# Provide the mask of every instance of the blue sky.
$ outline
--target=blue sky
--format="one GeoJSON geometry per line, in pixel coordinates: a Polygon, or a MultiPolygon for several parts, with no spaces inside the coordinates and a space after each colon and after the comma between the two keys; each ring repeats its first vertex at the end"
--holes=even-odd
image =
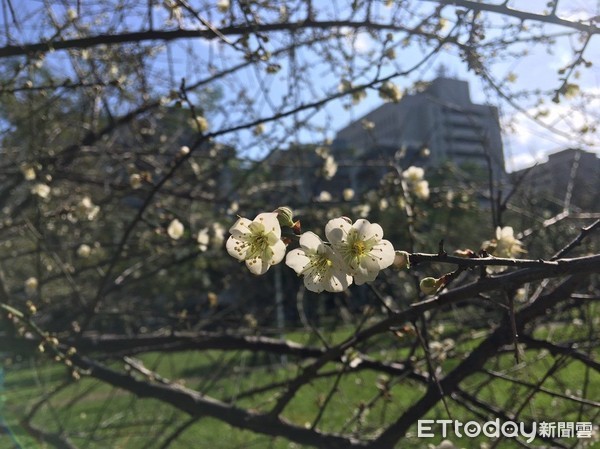
{"type": "MultiPolygon", "coordinates": [[[[572,146],[580,146],[591,151],[600,152],[599,132],[589,134],[584,143],[572,130],[583,127],[586,116],[596,123],[600,121],[600,67],[593,66],[581,71],[578,83],[584,91],[594,94],[594,98],[577,105],[575,100],[553,104],[548,97],[541,107],[531,100],[524,101],[526,111],[533,115],[543,109],[547,114],[543,119],[546,125],[557,128],[560,133],[554,133],[536,123],[503,101],[476,76],[466,69],[465,65],[451,48],[439,53],[408,77],[398,77],[393,80],[400,88],[409,89],[416,81],[427,81],[435,78],[441,66],[446,67],[447,73],[470,82],[472,101],[496,105],[501,113],[507,169],[512,171],[544,159],[547,154],[572,146]]],[[[297,62],[309,66],[309,72],[298,77],[298,89],[291,89],[288,80],[296,75],[291,60],[275,59],[283,68],[277,75],[268,75],[262,70],[253,68],[237,72],[218,84],[231,107],[211,114],[211,130],[219,129],[271,115],[287,101],[309,102],[315,98],[336,92],[340,80],[349,75],[343,67],[328,66],[319,62],[321,55],[314,51],[299,50],[296,54],[297,62]],[[252,109],[242,106],[244,94],[253,101],[252,109]]],[[[333,101],[317,112],[311,111],[266,125],[266,132],[261,136],[253,136],[251,132],[240,132],[224,138],[250,156],[259,156],[277,145],[284,146],[292,142],[322,142],[333,137],[336,131],[380,105],[382,101],[375,90],[369,90],[365,99],[347,109],[348,100],[333,101]],[[310,126],[300,131],[294,120],[308,120],[310,126]]],[[[240,62],[240,55],[219,41],[183,40],[172,44],[170,54],[163,49],[152,68],[155,77],[154,90],[159,94],[178,87],[183,76],[189,84],[210,74],[207,66],[210,61],[223,68],[240,62]]],[[[551,91],[561,86],[557,70],[569,63],[572,51],[582,46],[573,36],[559,38],[548,48],[531,46],[528,56],[498,61],[488,68],[493,76],[501,82],[512,76],[516,81],[505,84],[516,91],[535,88],[551,91]]],[[[395,37],[396,58],[381,69],[383,75],[405,70],[421,58],[423,52],[416,44],[403,48],[395,37]]],[[[367,55],[370,50],[381,51],[381,44],[364,32],[353,33],[348,29],[348,37],[343,44],[361,66],[361,55],[367,55]]],[[[600,14],[600,2],[579,0],[562,1],[560,13],[563,17],[578,20],[600,14]]],[[[543,11],[547,2],[538,0],[510,1],[511,6],[538,13],[543,11]]],[[[40,21],[28,21],[21,28],[26,40],[34,40],[46,25],[40,21]]],[[[47,63],[68,73],[70,65],[64,51],[47,57],[47,63]]],[[[30,18],[32,11],[43,7],[43,2],[27,0],[19,3],[19,15],[30,18]]],[[[600,61],[600,45],[597,36],[588,46],[584,57],[591,61],[600,61]]],[[[76,0],[56,5],[54,12],[59,21],[66,20],[66,5],[77,6],[76,0]]],[[[333,1],[329,3],[318,2],[323,18],[332,13],[333,9],[345,2],[333,1]]],[[[218,25],[220,16],[215,7],[204,10],[206,19],[218,25]]],[[[157,23],[167,18],[167,12],[158,2],[154,16],[157,23]]],[[[363,66],[364,72],[356,82],[368,82],[375,69],[363,66]]],[[[90,23],[95,14],[87,15],[89,2],[83,2],[82,22],[90,23]]],[[[124,24],[135,29],[142,19],[129,16],[124,24]]],[[[390,11],[381,5],[377,12],[385,20],[390,11]]],[[[184,18],[183,27],[197,27],[199,23],[184,18]]],[[[553,33],[566,30],[548,26],[546,30],[553,33]]],[[[422,2],[422,9],[432,8],[433,2],[422,2]]],[[[491,35],[498,31],[490,30],[491,35]]]]}

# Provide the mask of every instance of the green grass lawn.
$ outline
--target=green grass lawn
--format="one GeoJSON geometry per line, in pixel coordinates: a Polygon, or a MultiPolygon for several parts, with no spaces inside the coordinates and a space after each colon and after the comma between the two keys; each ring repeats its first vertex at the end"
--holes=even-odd
{"type": "MultiPolygon", "coordinates": [[[[187,415],[153,399],[139,399],[128,393],[100,383],[85,376],[52,396],[48,404],[39,410],[33,422],[39,428],[49,432],[65,432],[78,448],[159,449],[174,431],[190,419],[187,415]]],[[[277,388],[248,396],[241,393],[294,377],[297,373],[295,364],[281,365],[279,358],[255,355],[246,351],[187,351],[173,354],[150,353],[139,357],[147,367],[169,379],[222,400],[233,401],[236,405],[260,411],[268,411],[276,399],[277,388]]],[[[380,395],[380,374],[365,369],[343,375],[319,422],[318,428],[330,432],[356,432],[362,435],[376,435],[381,428],[393,421],[423,394],[425,387],[413,381],[392,382],[388,400],[380,400],[362,416],[358,410],[380,395]]],[[[41,398],[70,378],[66,368],[39,357],[5,365],[1,415],[13,435],[1,435],[0,448],[34,449],[52,447],[32,438],[19,422],[41,398]]],[[[302,448],[282,438],[274,439],[236,429],[210,418],[202,417],[187,426],[171,448],[302,448]]],[[[538,392],[520,412],[519,418],[554,421],[588,421],[597,416],[598,409],[538,392]]],[[[332,375],[317,379],[303,387],[284,411],[285,418],[299,425],[312,425],[334,385],[337,376],[332,375]]],[[[486,382],[488,375],[476,374],[462,383],[462,388],[513,413],[527,396],[529,389],[501,379],[486,382]]],[[[600,376],[578,362],[572,362],[549,378],[543,385],[550,390],[599,400],[600,376]],[[586,381],[588,392],[579,391],[586,381]]],[[[528,351],[525,355],[529,362],[526,366],[517,365],[509,352],[486,366],[490,369],[535,385],[544,376],[556,360],[553,356],[528,351]]],[[[407,354],[408,349],[400,347],[392,337],[384,337],[376,343],[382,348],[375,354],[382,359],[398,360],[407,354]]],[[[399,447],[426,448],[428,443],[437,443],[442,438],[417,439],[415,427],[399,447]]],[[[448,398],[452,419],[484,421],[448,398]]],[[[428,413],[426,419],[448,419],[448,414],[441,404],[428,413]]],[[[477,339],[468,338],[459,343],[456,352],[461,354],[477,345],[477,339]]],[[[452,438],[456,444],[466,448],[479,447],[478,441],[452,438]]],[[[460,360],[451,357],[442,363],[443,372],[448,373],[460,360]]],[[[306,343],[310,337],[307,333],[290,333],[287,338],[306,343]]],[[[327,336],[333,341],[340,341],[350,333],[347,329],[327,336]]],[[[503,441],[501,448],[519,447],[515,442],[503,441]]],[[[321,369],[324,374],[340,366],[331,364],[321,369]]],[[[122,362],[112,362],[115,368],[122,366],[122,362]]],[[[482,435],[480,442],[490,441],[482,435]]]]}

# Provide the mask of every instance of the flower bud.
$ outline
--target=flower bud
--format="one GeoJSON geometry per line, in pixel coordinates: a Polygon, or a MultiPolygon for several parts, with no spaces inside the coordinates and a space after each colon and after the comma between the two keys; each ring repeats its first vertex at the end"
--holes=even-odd
{"type": "Polygon", "coordinates": [[[438,279],[431,277],[426,277],[421,280],[419,286],[421,291],[425,294],[430,295],[434,294],[438,291],[442,284],[442,279],[438,279]]]}
{"type": "Polygon", "coordinates": [[[468,258],[472,258],[476,257],[476,254],[470,249],[465,249],[463,250],[459,249],[454,251],[454,254],[459,257],[468,258]]]}
{"type": "Polygon", "coordinates": [[[410,268],[410,264],[409,253],[405,251],[396,251],[394,260],[392,264],[392,267],[398,270],[410,268]]]}
{"type": "Polygon", "coordinates": [[[30,315],[34,315],[37,311],[37,309],[35,305],[30,301],[27,301],[26,304],[27,309],[30,315]]]}
{"type": "Polygon", "coordinates": [[[277,218],[281,227],[289,227],[293,228],[294,226],[293,213],[290,207],[282,206],[277,208],[274,212],[277,213],[277,218]]]}

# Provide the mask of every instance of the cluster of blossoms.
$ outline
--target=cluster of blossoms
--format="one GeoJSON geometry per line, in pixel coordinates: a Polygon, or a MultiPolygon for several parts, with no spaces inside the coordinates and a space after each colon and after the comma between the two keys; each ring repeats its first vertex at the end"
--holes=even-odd
{"type": "MultiPolygon", "coordinates": [[[[299,247],[287,253],[285,263],[299,275],[304,277],[304,283],[307,289],[316,292],[340,292],[348,288],[353,282],[358,285],[375,280],[380,270],[389,267],[394,261],[396,254],[391,243],[383,238],[383,231],[380,225],[361,219],[354,222],[344,216],[330,220],[325,227],[326,242],[312,232],[306,232],[299,235],[299,247]]],[[[291,227],[298,235],[299,231],[299,222],[292,222],[290,209],[280,208],[276,212],[259,214],[253,221],[240,217],[230,229],[231,235],[225,245],[229,254],[240,261],[244,261],[249,270],[255,274],[264,274],[271,266],[282,262],[286,252],[286,245],[281,237],[281,225],[291,227]]]]}
{"type": "Polygon", "coordinates": [[[402,172],[402,178],[406,184],[406,188],[411,192],[418,198],[426,201],[429,197],[429,188],[428,181],[424,179],[424,169],[420,167],[412,166],[402,172]]]}
{"type": "MultiPolygon", "coordinates": [[[[299,221],[293,221],[291,209],[281,206],[275,212],[258,214],[254,220],[240,217],[229,230],[231,235],[225,246],[230,255],[246,265],[253,274],[260,275],[266,273],[270,267],[283,261],[299,275],[303,277],[306,289],[316,292],[340,292],[345,290],[353,283],[359,285],[375,280],[380,270],[393,266],[397,268],[410,268],[410,254],[404,251],[395,251],[392,244],[383,238],[383,231],[380,225],[361,218],[353,223],[347,216],[329,220],[324,231],[327,240],[323,241],[318,235],[310,231],[301,233],[299,221]],[[299,247],[286,253],[290,238],[282,236],[282,226],[291,228],[299,240],[299,247]]],[[[496,257],[514,257],[523,251],[521,242],[515,238],[512,227],[497,228],[496,239],[484,243],[484,249],[496,257]]],[[[419,286],[422,294],[433,295],[440,291],[452,278],[452,272],[438,278],[428,277],[421,279],[419,286]]],[[[452,348],[451,340],[446,340],[437,348],[429,348],[443,354],[452,348]]],[[[413,168],[406,178],[419,182],[422,175],[413,168]]],[[[472,250],[459,251],[463,257],[477,257],[472,250]]],[[[492,272],[499,267],[487,267],[488,271],[492,272]]],[[[203,234],[198,235],[199,244],[203,234]]]]}

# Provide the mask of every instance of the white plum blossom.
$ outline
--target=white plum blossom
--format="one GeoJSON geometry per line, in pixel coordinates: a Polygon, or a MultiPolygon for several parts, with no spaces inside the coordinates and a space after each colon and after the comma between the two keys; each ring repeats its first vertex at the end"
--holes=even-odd
{"type": "Polygon", "coordinates": [[[424,176],[424,169],[420,167],[412,166],[409,167],[409,168],[402,172],[402,176],[407,182],[414,183],[423,180],[424,176]]]}
{"type": "MultiPolygon", "coordinates": [[[[497,227],[496,232],[496,239],[484,242],[481,248],[496,257],[507,258],[513,258],[526,251],[522,247],[522,242],[514,237],[514,231],[512,227],[509,226],[505,227],[497,227]]],[[[485,270],[489,273],[496,273],[504,270],[504,268],[499,266],[488,266],[485,270]]]]}
{"type": "Polygon", "coordinates": [[[202,252],[207,251],[210,240],[209,232],[208,228],[203,228],[198,232],[197,237],[197,241],[199,249],[202,252]]]}
{"type": "Polygon", "coordinates": [[[521,253],[526,252],[522,247],[522,242],[514,237],[514,231],[512,227],[509,226],[505,227],[497,227],[496,232],[496,239],[484,242],[481,248],[496,257],[511,258],[515,257],[521,253]]]}
{"type": "Polygon", "coordinates": [[[225,230],[224,226],[217,222],[216,222],[211,225],[212,231],[211,247],[216,248],[220,248],[225,239],[225,230]]]}
{"type": "Polygon", "coordinates": [[[20,169],[26,181],[31,181],[36,179],[36,172],[34,166],[31,164],[25,163],[20,164],[20,169]]]}
{"type": "Polygon", "coordinates": [[[177,219],[173,219],[170,223],[167,229],[167,233],[169,237],[175,240],[177,240],[183,236],[184,232],[185,229],[183,224],[177,219]]]}
{"type": "Polygon", "coordinates": [[[100,207],[94,204],[89,196],[84,196],[76,207],[76,211],[78,215],[81,219],[86,219],[89,221],[93,221],[98,215],[100,211],[100,207]]]}
{"type": "Polygon", "coordinates": [[[512,227],[508,226],[503,228],[497,227],[496,232],[496,246],[493,254],[498,257],[515,257],[521,253],[525,252],[522,247],[522,242],[518,240],[514,237],[514,231],[512,227]]]}
{"type": "Polygon", "coordinates": [[[326,226],[325,231],[327,238],[332,245],[334,250],[344,263],[349,274],[354,277],[354,282],[358,285],[375,280],[380,270],[388,267],[394,262],[395,252],[391,243],[383,239],[383,231],[380,225],[372,223],[365,219],[359,219],[353,224],[347,218],[337,218],[329,221],[326,226]]]}
{"type": "Polygon", "coordinates": [[[429,197],[430,192],[429,189],[428,181],[424,180],[421,180],[415,184],[413,190],[416,197],[422,200],[427,200],[429,197]]]}
{"type": "Polygon", "coordinates": [[[329,155],[327,156],[326,156],[322,170],[324,178],[327,180],[329,180],[333,178],[337,172],[338,166],[333,156],[329,155]]]}
{"type": "Polygon", "coordinates": [[[45,184],[41,183],[36,183],[31,189],[31,193],[38,196],[38,197],[43,198],[45,199],[49,197],[51,190],[49,186],[45,184]]]}
{"type": "Polygon", "coordinates": [[[400,89],[393,83],[389,81],[386,81],[380,86],[379,91],[379,97],[387,101],[398,102],[402,99],[402,93],[400,89]]]}
{"type": "Polygon", "coordinates": [[[311,232],[304,232],[299,239],[300,247],[289,252],[286,258],[286,265],[293,269],[299,275],[304,276],[304,284],[308,290],[315,292],[321,292],[325,290],[331,292],[340,292],[345,290],[352,282],[352,277],[346,272],[344,264],[338,258],[332,249],[327,245],[315,234],[311,232]]]}
{"type": "Polygon", "coordinates": [[[424,169],[420,167],[410,166],[409,168],[402,172],[402,177],[407,184],[406,187],[408,189],[418,198],[422,200],[428,200],[430,192],[429,189],[428,181],[424,180],[424,169]]]}
{"type": "Polygon", "coordinates": [[[271,266],[281,262],[285,254],[286,249],[285,245],[281,239],[281,230],[276,213],[261,213],[252,221],[246,218],[240,217],[233,226],[228,230],[231,234],[226,244],[226,248],[229,254],[240,261],[245,261],[247,267],[254,274],[264,274],[271,266]]]}

